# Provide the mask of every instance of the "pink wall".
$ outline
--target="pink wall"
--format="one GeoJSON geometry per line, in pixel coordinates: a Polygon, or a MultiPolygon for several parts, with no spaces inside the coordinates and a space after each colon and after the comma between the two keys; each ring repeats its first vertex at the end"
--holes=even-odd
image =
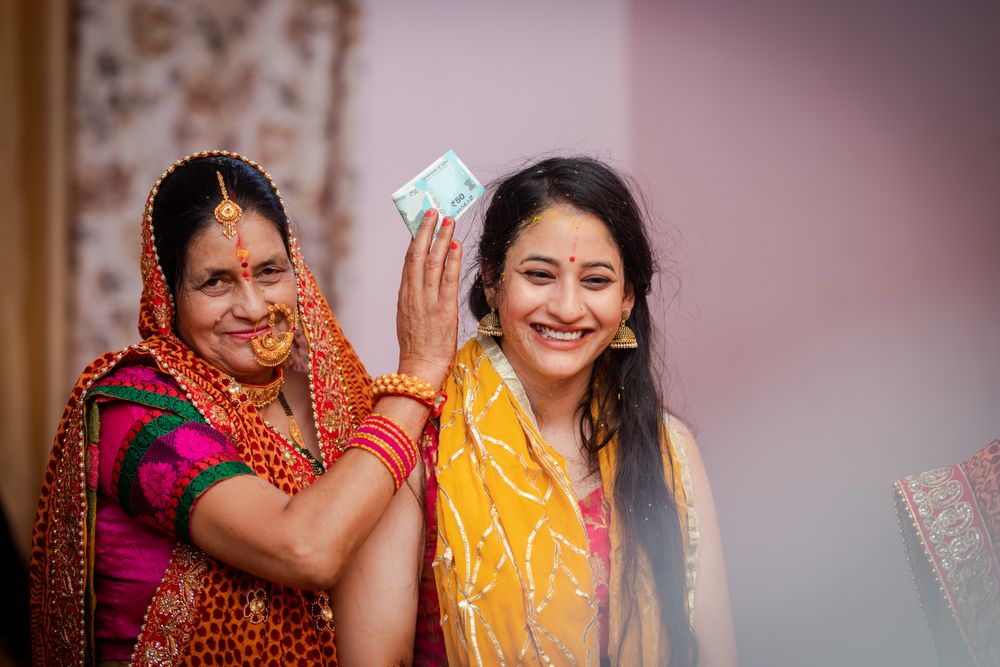
{"type": "Polygon", "coordinates": [[[665,318],[671,362],[679,371],[671,397],[696,428],[714,486],[727,555],[741,656],[745,665],[931,665],[933,660],[890,500],[890,481],[905,474],[960,461],[1000,433],[1000,124],[1000,6],[983,3],[896,3],[696,2],[634,1],[632,18],[634,163],[663,217],[684,237],[677,249],[684,289],[665,318]]]}
{"type": "MultiPolygon", "coordinates": [[[[905,474],[960,460],[1000,433],[1000,260],[1000,87],[1000,12],[986,3],[808,3],[774,0],[739,3],[642,0],[515,2],[490,7],[451,0],[435,3],[368,3],[362,25],[360,64],[355,74],[356,231],[351,254],[340,268],[339,317],[372,373],[394,369],[396,351],[393,316],[400,261],[408,238],[388,195],[447,147],[453,147],[485,181],[540,153],[584,151],[601,155],[637,174],[661,220],[656,231],[683,286],[664,314],[671,403],[697,430],[715,490],[724,537],[743,665],[931,665],[930,648],[890,504],[890,481],[905,474]]],[[[465,234],[476,224],[472,213],[458,223],[465,234]]]]}
{"type": "MultiPolygon", "coordinates": [[[[397,369],[394,317],[401,262],[409,236],[389,195],[444,152],[453,147],[483,183],[517,167],[542,152],[586,152],[626,159],[630,151],[628,78],[627,5],[622,1],[592,4],[583,12],[575,0],[517,0],[496,5],[444,0],[429,3],[371,2],[364,7],[359,64],[355,74],[356,143],[351,147],[357,172],[356,224],[351,253],[342,269],[337,314],[372,374],[397,369]]],[[[477,213],[469,212],[458,223],[458,237],[469,240],[477,213]]]]}

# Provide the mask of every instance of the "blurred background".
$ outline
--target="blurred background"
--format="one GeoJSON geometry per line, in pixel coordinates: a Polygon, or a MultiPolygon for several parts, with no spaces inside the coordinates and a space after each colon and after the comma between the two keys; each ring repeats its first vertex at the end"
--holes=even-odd
{"type": "MultiPolygon", "coordinates": [[[[19,590],[43,464],[73,380],[91,357],[137,340],[139,221],[150,185],[171,162],[197,149],[226,148],[258,159],[280,184],[305,250],[348,336],[373,374],[395,370],[394,296],[408,235],[388,195],[451,147],[484,182],[540,156],[569,153],[596,156],[633,176],[647,201],[664,271],[658,295],[667,403],[695,429],[713,486],[725,548],[741,664],[750,666],[935,665],[890,498],[890,483],[903,475],[961,461],[1000,433],[1000,4],[991,0],[826,2],[793,1],[513,0],[500,4],[364,0],[178,0],[2,0],[0,14],[0,173],[2,285],[0,495],[9,530],[4,599],[23,611],[19,590]]],[[[471,255],[479,210],[457,223],[471,255]]],[[[14,623],[8,652],[16,665],[22,640],[14,623]]]]}

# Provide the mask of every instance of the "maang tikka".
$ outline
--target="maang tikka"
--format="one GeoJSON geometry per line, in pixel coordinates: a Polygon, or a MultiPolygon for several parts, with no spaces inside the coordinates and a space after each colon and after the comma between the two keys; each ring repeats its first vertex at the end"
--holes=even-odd
{"type": "Polygon", "coordinates": [[[217,206],[214,211],[214,215],[216,219],[223,227],[223,232],[227,239],[232,239],[237,233],[237,224],[241,218],[242,214],[242,209],[237,203],[229,199],[227,189],[221,172],[217,170],[216,172],[223,199],[217,206]]]}

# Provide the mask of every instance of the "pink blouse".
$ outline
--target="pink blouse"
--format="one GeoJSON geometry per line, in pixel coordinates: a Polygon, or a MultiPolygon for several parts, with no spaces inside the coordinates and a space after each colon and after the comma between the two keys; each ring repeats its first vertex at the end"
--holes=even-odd
{"type": "MultiPolygon", "coordinates": [[[[437,482],[434,470],[437,458],[438,430],[429,423],[421,446],[426,472],[425,519],[426,535],[423,565],[420,586],[414,650],[414,667],[447,665],[447,655],[440,623],[440,611],[433,567],[438,535],[436,516],[437,482]]],[[[603,488],[599,487],[579,501],[584,520],[590,551],[590,557],[598,606],[599,644],[601,657],[608,655],[609,632],[609,586],[611,545],[609,532],[610,518],[610,507],[604,500],[603,488]]]]}

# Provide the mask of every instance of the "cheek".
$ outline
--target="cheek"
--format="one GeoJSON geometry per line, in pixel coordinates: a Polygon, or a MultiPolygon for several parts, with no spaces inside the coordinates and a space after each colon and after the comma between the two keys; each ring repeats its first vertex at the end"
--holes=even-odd
{"type": "Polygon", "coordinates": [[[178,303],[178,329],[182,336],[189,338],[199,338],[212,333],[215,325],[220,318],[219,314],[220,310],[217,300],[198,295],[189,295],[183,301],[178,303]]]}

